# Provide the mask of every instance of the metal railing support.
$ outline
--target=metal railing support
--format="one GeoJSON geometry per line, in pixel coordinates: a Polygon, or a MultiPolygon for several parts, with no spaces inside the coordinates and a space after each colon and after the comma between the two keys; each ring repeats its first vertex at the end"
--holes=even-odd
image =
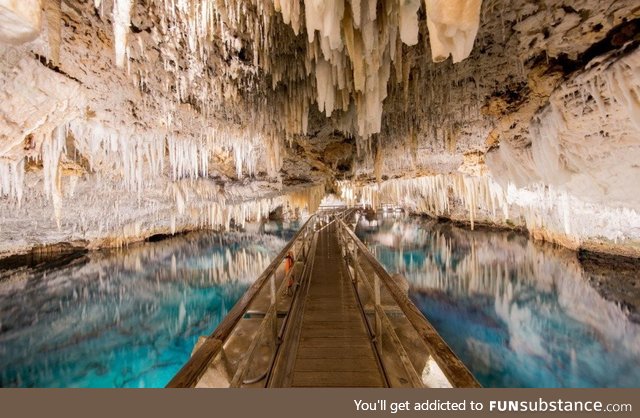
{"type": "MultiPolygon", "coordinates": [[[[293,247],[295,243],[299,241],[315,222],[315,215],[312,215],[272,261],[266,269],[249,288],[214,331],[204,342],[166,386],[168,388],[178,388],[195,387],[206,371],[211,363],[221,351],[225,342],[246,312],[250,305],[274,274],[283,261],[286,255],[293,247]]],[[[273,316],[277,317],[275,303],[272,303],[269,311],[273,311],[273,316]]],[[[264,316],[263,323],[269,319],[270,312],[264,316]]]]}
{"type": "MultiPolygon", "coordinates": [[[[362,282],[367,286],[374,287],[368,290],[373,298],[375,316],[376,340],[381,340],[382,329],[386,322],[382,317],[388,318],[381,304],[381,290],[383,285],[392,298],[423,342],[429,353],[453,387],[481,387],[473,375],[454,353],[425,317],[401,290],[384,268],[375,258],[355,234],[344,222],[338,221],[344,240],[350,241],[355,248],[353,260],[354,266],[354,283],[357,283],[357,278],[359,274],[365,275],[364,271],[359,273],[361,263],[364,261],[372,268],[374,275],[373,283],[369,283],[366,277],[362,277],[362,282]]],[[[387,325],[393,330],[390,321],[387,325]]],[[[395,330],[391,336],[394,341],[395,330]]],[[[407,364],[404,358],[403,363],[407,364]]]]}

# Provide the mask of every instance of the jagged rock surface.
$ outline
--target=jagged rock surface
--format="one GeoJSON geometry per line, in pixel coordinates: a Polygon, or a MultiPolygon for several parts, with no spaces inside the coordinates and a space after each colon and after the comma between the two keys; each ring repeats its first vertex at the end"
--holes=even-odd
{"type": "Polygon", "coordinates": [[[313,210],[326,191],[342,192],[347,200],[400,203],[417,212],[529,229],[535,236],[569,245],[638,255],[640,246],[640,200],[637,193],[640,119],[640,7],[635,1],[489,0],[203,0],[47,0],[27,2],[0,1],[0,22],[9,22],[0,33],[0,253],[16,253],[34,246],[59,242],[86,242],[93,246],[120,244],[153,234],[200,228],[219,228],[264,216],[281,204],[293,210],[313,210]]]}

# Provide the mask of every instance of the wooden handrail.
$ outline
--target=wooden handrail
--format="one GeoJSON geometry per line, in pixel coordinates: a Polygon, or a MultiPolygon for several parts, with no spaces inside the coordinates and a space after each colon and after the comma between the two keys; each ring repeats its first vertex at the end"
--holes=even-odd
{"type": "Polygon", "coordinates": [[[315,215],[312,215],[285,246],[253,284],[249,288],[238,301],[212,333],[165,387],[170,388],[186,388],[195,387],[206,371],[210,363],[220,351],[224,342],[244,315],[250,304],[269,278],[277,269],[287,253],[307,229],[315,215]]]}
{"type": "Polygon", "coordinates": [[[343,221],[339,219],[339,224],[359,249],[362,255],[368,262],[371,267],[381,280],[399,307],[425,344],[429,352],[453,387],[464,388],[482,387],[469,370],[455,354],[425,317],[407,296],[403,293],[384,268],[355,234],[346,225],[343,221]]]}

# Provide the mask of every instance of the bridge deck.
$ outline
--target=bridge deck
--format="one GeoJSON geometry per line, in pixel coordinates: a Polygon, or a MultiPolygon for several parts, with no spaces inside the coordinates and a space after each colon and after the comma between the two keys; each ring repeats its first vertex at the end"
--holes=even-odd
{"type": "Polygon", "coordinates": [[[292,386],[315,387],[384,387],[384,382],[364,320],[358,304],[345,261],[342,257],[335,224],[331,224],[319,233],[314,262],[302,315],[301,328],[292,377],[292,386]]]}
{"type": "Polygon", "coordinates": [[[408,297],[402,281],[390,276],[341,218],[347,219],[349,211],[332,214],[313,215],[252,285],[211,335],[201,338],[191,358],[169,383],[168,387],[475,387],[480,385],[408,297]],[[288,252],[293,252],[296,261],[291,273],[299,283],[292,295],[287,294],[283,263],[288,252]],[[326,225],[328,217],[341,219],[326,225]],[[349,255],[345,260],[342,256],[343,251],[349,255]],[[354,272],[354,282],[349,271],[354,272]]]}

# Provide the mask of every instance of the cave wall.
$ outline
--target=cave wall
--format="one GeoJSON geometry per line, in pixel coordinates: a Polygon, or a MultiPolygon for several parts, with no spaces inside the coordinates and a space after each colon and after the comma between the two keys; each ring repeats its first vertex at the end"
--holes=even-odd
{"type": "Polygon", "coordinates": [[[640,9],[636,1],[480,0],[334,0],[323,2],[304,0],[187,0],[175,4],[158,0],[48,0],[24,2],[0,1],[0,22],[8,22],[0,33],[0,255],[63,241],[92,246],[118,245],[154,234],[201,228],[225,228],[232,220],[258,219],[280,205],[313,211],[325,191],[342,191],[353,201],[401,203],[416,212],[529,230],[534,236],[572,247],[636,254],[640,237],[638,179],[640,82],[638,78],[640,9]]]}
{"type": "Polygon", "coordinates": [[[483,13],[475,47],[469,59],[455,65],[450,62],[417,66],[409,88],[395,92],[400,98],[390,101],[389,111],[383,118],[383,125],[389,128],[373,141],[372,152],[359,158],[354,178],[341,182],[345,195],[374,202],[399,204],[414,212],[447,217],[467,222],[526,229],[535,237],[567,246],[637,256],[640,242],[638,195],[638,138],[637,123],[640,86],[637,81],[639,49],[638,6],[630,2],[583,2],[568,4],[561,2],[512,2],[508,5],[483,2],[483,13]]]}

